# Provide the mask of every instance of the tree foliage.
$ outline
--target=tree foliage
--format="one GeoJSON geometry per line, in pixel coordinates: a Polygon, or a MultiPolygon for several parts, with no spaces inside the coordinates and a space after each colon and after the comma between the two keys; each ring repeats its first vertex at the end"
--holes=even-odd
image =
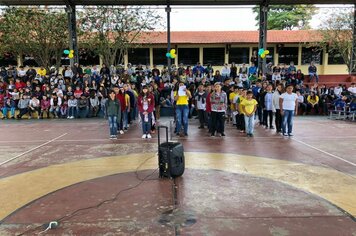
{"type": "MultiPolygon", "coordinates": [[[[269,6],[267,26],[268,30],[283,30],[304,29],[309,29],[309,22],[316,11],[316,8],[312,5],[273,5],[269,6]]],[[[257,22],[257,27],[259,24],[259,18],[260,20],[259,11],[259,6],[253,7],[253,12],[257,14],[256,18],[257,22]]]]}
{"type": "Polygon", "coordinates": [[[11,52],[17,56],[28,55],[34,58],[38,64],[48,68],[51,62],[51,59],[56,59],[57,65],[59,67],[63,49],[67,47],[68,43],[67,22],[67,18],[65,12],[55,12],[43,9],[32,7],[10,7],[5,9],[1,20],[0,29],[1,34],[0,39],[1,46],[0,51],[5,52],[11,52]]]}
{"type": "Polygon", "coordinates": [[[84,7],[84,9],[79,15],[79,22],[81,34],[81,40],[82,46],[92,49],[97,55],[101,55],[105,64],[110,65],[114,65],[118,63],[123,63],[124,55],[127,50],[138,45],[133,44],[138,37],[140,37],[143,31],[153,31],[160,23],[162,19],[155,11],[148,9],[144,9],[140,7],[96,6],[98,7],[84,7]]]}
{"type": "Polygon", "coordinates": [[[351,65],[352,56],[353,22],[353,10],[334,10],[322,23],[319,32],[321,34],[322,38],[321,42],[317,43],[320,46],[326,46],[329,48],[329,52],[339,53],[342,57],[348,68],[349,73],[356,69],[356,65],[351,65]]]}

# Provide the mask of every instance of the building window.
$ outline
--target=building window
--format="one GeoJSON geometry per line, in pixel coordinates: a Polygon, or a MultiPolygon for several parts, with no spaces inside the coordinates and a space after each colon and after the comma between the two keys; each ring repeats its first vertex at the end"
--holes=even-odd
{"type": "Polygon", "coordinates": [[[281,47],[279,50],[278,54],[279,56],[279,63],[282,64],[290,64],[290,62],[294,62],[295,65],[299,64],[298,63],[298,47],[281,47]]]}
{"type": "Polygon", "coordinates": [[[145,65],[149,64],[150,62],[149,48],[134,48],[128,50],[128,62],[132,64],[132,65],[136,65],[140,64],[145,65]]]}
{"type": "Polygon", "coordinates": [[[199,48],[178,48],[178,57],[179,63],[181,63],[185,65],[195,65],[198,61],[199,63],[199,48]]]}
{"type": "MultiPolygon", "coordinates": [[[[266,49],[270,52],[268,53],[270,54],[266,55],[266,63],[268,63],[272,62],[273,65],[274,63],[274,47],[269,47],[266,49]]],[[[257,51],[256,52],[258,56],[258,52],[259,50],[256,46],[255,48],[254,46],[253,51],[257,51]]],[[[256,66],[258,66],[257,64],[256,66]]]]}
{"type": "Polygon", "coordinates": [[[24,55],[23,58],[23,66],[37,67],[39,66],[37,62],[35,61],[34,57],[33,57],[29,55],[24,55]]]}
{"type": "Polygon", "coordinates": [[[82,48],[78,50],[79,56],[79,61],[81,65],[86,66],[99,65],[100,61],[99,56],[94,54],[93,50],[82,48]]]}
{"type": "Polygon", "coordinates": [[[321,48],[315,47],[307,47],[309,48],[303,47],[302,50],[302,65],[307,65],[311,63],[311,61],[314,61],[316,65],[317,64],[322,65],[323,55],[323,51],[321,48]]]}
{"type": "Polygon", "coordinates": [[[345,64],[345,62],[340,52],[335,50],[331,50],[330,52],[329,50],[328,57],[328,64],[331,65],[340,65],[345,64]]]}
{"type": "Polygon", "coordinates": [[[203,51],[203,58],[204,56],[203,63],[205,65],[209,64],[214,65],[224,65],[225,57],[225,48],[204,48],[203,51]]]}
{"type": "Polygon", "coordinates": [[[167,59],[166,55],[167,51],[167,48],[153,48],[153,64],[158,65],[167,65],[167,59]]]}
{"type": "Polygon", "coordinates": [[[229,63],[235,62],[236,64],[240,64],[244,63],[249,64],[250,60],[249,55],[249,48],[230,48],[229,51],[229,63]]]}

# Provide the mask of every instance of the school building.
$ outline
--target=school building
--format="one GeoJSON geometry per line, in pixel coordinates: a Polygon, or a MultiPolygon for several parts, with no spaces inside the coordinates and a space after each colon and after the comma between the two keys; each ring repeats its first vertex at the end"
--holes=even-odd
{"type": "MultiPolygon", "coordinates": [[[[175,48],[177,52],[177,57],[171,61],[177,65],[181,63],[185,65],[195,65],[198,61],[205,65],[210,64],[219,69],[225,63],[235,62],[236,64],[249,63],[254,50],[258,51],[258,30],[255,31],[197,31],[171,32],[171,36],[172,48],[175,48]]],[[[267,57],[267,62],[271,62],[275,65],[281,63],[288,64],[292,61],[306,74],[309,62],[314,61],[317,65],[319,74],[324,75],[343,75],[348,74],[347,68],[340,54],[327,52],[325,48],[310,47],[310,43],[321,41],[321,36],[318,31],[312,30],[284,31],[286,30],[269,30],[267,36],[267,43],[270,53],[267,57]]],[[[140,45],[139,48],[130,49],[125,56],[125,65],[130,62],[134,65],[140,64],[161,65],[167,65],[167,60],[166,56],[167,48],[167,36],[166,32],[148,32],[143,34],[134,42],[140,45]]]]}

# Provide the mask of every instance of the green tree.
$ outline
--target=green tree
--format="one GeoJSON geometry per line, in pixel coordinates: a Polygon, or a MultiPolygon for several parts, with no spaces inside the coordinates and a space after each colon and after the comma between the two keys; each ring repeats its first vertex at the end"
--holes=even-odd
{"type": "Polygon", "coordinates": [[[34,7],[11,7],[4,10],[0,27],[0,41],[1,45],[0,50],[2,52],[10,52],[17,56],[29,55],[33,57],[38,64],[47,68],[49,67],[52,59],[55,59],[58,67],[60,63],[61,56],[64,48],[67,48],[68,43],[67,22],[67,18],[65,12],[55,12],[34,7]]]}
{"type": "Polygon", "coordinates": [[[319,32],[322,39],[319,41],[321,42],[313,43],[321,47],[328,47],[330,52],[339,53],[343,59],[346,64],[348,68],[349,73],[356,70],[356,64],[352,64],[352,55],[353,25],[353,10],[352,9],[348,10],[334,10],[321,24],[319,32]]]}
{"type": "MultiPolygon", "coordinates": [[[[312,18],[313,14],[316,12],[316,8],[312,5],[273,5],[269,6],[267,26],[268,30],[282,30],[305,29],[309,29],[309,22],[312,18]]],[[[257,22],[256,26],[258,26],[260,17],[259,14],[259,6],[255,6],[252,11],[257,14],[256,18],[257,22]]]]}
{"type": "Polygon", "coordinates": [[[124,56],[128,49],[139,46],[135,42],[138,37],[142,37],[142,32],[147,31],[152,31],[162,23],[162,17],[153,10],[137,6],[133,7],[103,6],[98,6],[96,7],[84,7],[83,11],[79,14],[80,35],[81,41],[81,47],[85,47],[93,50],[98,55],[102,56],[104,63],[108,65],[114,65],[118,63],[123,63],[124,56]]]}

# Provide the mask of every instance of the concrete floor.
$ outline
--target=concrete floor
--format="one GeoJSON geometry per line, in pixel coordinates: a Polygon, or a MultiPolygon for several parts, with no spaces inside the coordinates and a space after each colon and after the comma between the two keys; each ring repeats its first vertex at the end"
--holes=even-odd
{"type": "MultiPolygon", "coordinates": [[[[48,235],[257,235],[283,236],[288,235],[356,235],[356,124],[339,121],[331,121],[323,117],[297,117],[295,121],[295,136],[291,138],[280,137],[273,131],[256,126],[255,138],[247,138],[228,123],[225,137],[209,137],[207,131],[197,129],[197,120],[190,120],[189,137],[181,138],[173,136],[173,140],[182,142],[185,148],[186,168],[184,175],[176,180],[159,179],[157,171],[157,142],[156,134],[152,140],[142,140],[137,124],[132,125],[129,131],[114,141],[108,139],[108,126],[105,120],[46,120],[0,121],[0,235],[34,235],[44,230],[44,224],[54,220],[59,221],[59,227],[42,233],[48,235]]],[[[162,124],[169,124],[168,119],[161,119],[162,124]]]]}

